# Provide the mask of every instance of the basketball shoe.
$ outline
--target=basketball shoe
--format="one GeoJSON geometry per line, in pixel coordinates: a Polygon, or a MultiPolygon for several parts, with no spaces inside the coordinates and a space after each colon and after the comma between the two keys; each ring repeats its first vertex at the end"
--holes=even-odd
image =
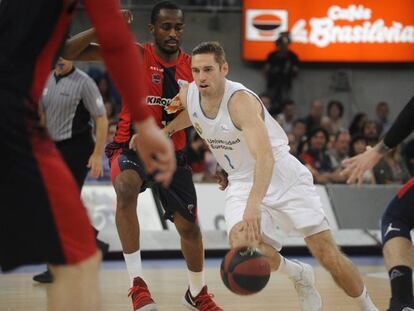
{"type": "Polygon", "coordinates": [[[133,286],[129,289],[128,297],[131,296],[133,305],[133,310],[135,311],[139,310],[140,311],[158,311],[157,307],[148,289],[147,285],[143,279],[139,277],[135,277],[133,281],[133,286]]]}
{"type": "Polygon", "coordinates": [[[208,289],[207,286],[204,286],[198,295],[194,297],[191,294],[190,290],[188,289],[185,294],[182,301],[183,305],[187,307],[187,308],[191,310],[208,311],[223,311],[223,309],[218,306],[217,305],[213,300],[214,296],[214,295],[208,293],[208,289]]]}
{"type": "Polygon", "coordinates": [[[403,304],[399,305],[390,305],[390,308],[386,311],[414,311],[414,304],[403,304]]]}
{"type": "Polygon", "coordinates": [[[292,282],[294,283],[295,289],[298,295],[300,304],[300,311],[322,311],[322,302],[321,297],[315,286],[315,277],[313,269],[310,265],[300,262],[295,260],[295,262],[302,266],[302,270],[298,279],[291,278],[292,282]]]}

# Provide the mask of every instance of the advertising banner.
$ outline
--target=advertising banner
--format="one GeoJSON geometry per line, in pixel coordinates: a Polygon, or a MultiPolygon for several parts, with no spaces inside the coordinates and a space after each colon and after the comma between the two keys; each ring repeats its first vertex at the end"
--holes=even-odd
{"type": "Polygon", "coordinates": [[[276,48],[274,42],[281,32],[290,31],[292,43],[290,47],[299,57],[303,62],[414,62],[414,2],[410,0],[361,0],[357,1],[345,0],[243,0],[243,59],[253,61],[261,61],[266,60],[268,54],[276,48]]]}

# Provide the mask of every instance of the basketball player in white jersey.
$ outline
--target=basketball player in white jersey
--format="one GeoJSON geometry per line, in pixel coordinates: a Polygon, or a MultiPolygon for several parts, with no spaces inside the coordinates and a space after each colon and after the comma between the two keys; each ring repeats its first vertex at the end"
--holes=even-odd
{"type": "Polygon", "coordinates": [[[330,273],[336,282],[350,297],[354,297],[362,311],[371,311],[378,310],[371,301],[357,268],[340,252],[331,235],[329,225],[314,186],[311,173],[294,157],[289,152],[287,136],[279,125],[263,107],[257,95],[240,84],[226,79],[228,69],[223,48],[216,42],[203,42],[192,50],[192,70],[194,82],[181,89],[177,100],[173,105],[181,104],[184,111],[164,128],[169,135],[183,128],[193,125],[199,135],[205,139],[220,165],[228,173],[228,185],[226,191],[225,216],[231,247],[246,246],[257,246],[268,259],[273,270],[286,274],[293,281],[300,300],[301,310],[311,311],[322,310],[321,299],[314,285],[314,273],[309,265],[296,261],[290,261],[279,254],[281,246],[276,237],[276,228],[279,227],[288,233],[297,233],[303,236],[311,252],[330,273]]]}

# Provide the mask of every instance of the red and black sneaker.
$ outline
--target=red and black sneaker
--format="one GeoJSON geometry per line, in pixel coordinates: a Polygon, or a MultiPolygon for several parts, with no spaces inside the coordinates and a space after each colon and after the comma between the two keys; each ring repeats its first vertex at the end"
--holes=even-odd
{"type": "Polygon", "coordinates": [[[158,311],[157,306],[152,298],[147,286],[147,285],[143,279],[139,277],[134,277],[133,285],[130,289],[128,293],[128,297],[131,296],[133,305],[133,310],[135,311],[139,310],[140,311],[158,311]]]}
{"type": "Polygon", "coordinates": [[[183,298],[183,304],[191,310],[210,311],[223,311],[223,309],[218,306],[213,300],[214,296],[214,295],[208,293],[208,291],[207,286],[204,286],[198,295],[195,297],[192,296],[190,290],[188,289],[183,298]]]}

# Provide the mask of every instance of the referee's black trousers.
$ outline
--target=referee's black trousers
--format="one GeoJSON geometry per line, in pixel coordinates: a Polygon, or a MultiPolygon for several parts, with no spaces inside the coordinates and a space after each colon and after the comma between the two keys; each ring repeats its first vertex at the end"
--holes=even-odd
{"type": "Polygon", "coordinates": [[[69,168],[73,175],[80,190],[81,190],[88,172],[87,164],[90,157],[94,149],[95,144],[92,136],[90,132],[87,132],[66,140],[55,142],[57,148],[60,152],[65,162],[69,168]]]}

